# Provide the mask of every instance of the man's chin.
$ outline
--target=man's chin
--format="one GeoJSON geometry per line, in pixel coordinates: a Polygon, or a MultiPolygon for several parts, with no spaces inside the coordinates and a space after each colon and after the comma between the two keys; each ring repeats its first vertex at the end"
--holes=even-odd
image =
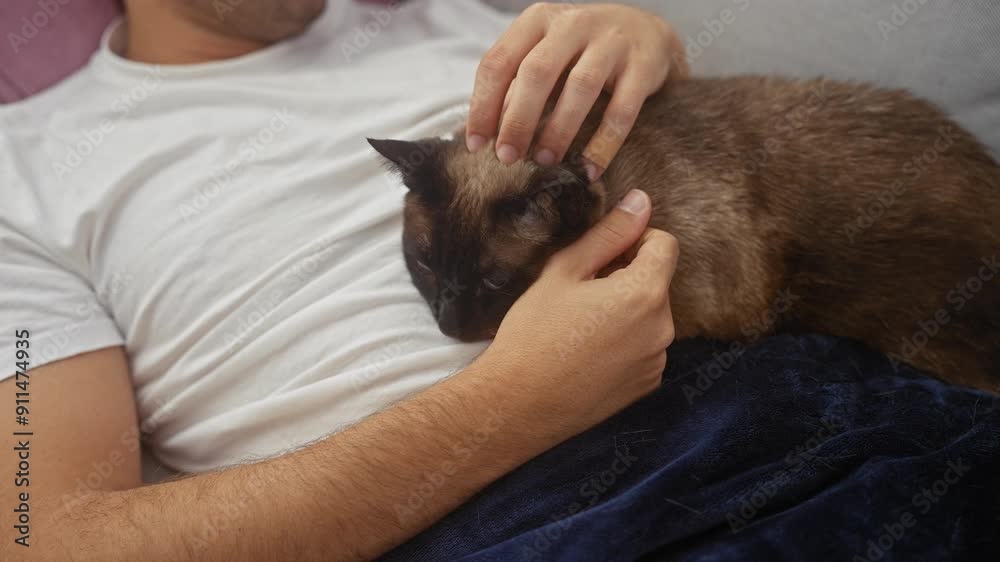
{"type": "Polygon", "coordinates": [[[223,23],[221,31],[226,34],[256,41],[266,44],[273,44],[301,34],[307,30],[325,11],[327,0],[255,0],[251,2],[246,1],[239,3],[213,2],[209,4],[209,9],[214,10],[214,15],[209,13],[223,23]]]}

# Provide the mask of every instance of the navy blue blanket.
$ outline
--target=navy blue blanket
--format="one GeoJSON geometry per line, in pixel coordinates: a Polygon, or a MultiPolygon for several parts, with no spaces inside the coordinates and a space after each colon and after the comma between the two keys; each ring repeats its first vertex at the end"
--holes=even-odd
{"type": "Polygon", "coordinates": [[[734,358],[725,343],[694,340],[673,345],[663,388],[598,427],[547,452],[492,485],[431,528],[385,557],[390,560],[539,560],[820,561],[1000,560],[1000,410],[994,395],[944,384],[902,366],[897,373],[886,358],[853,342],[818,336],[778,336],[766,339],[734,358]]]}

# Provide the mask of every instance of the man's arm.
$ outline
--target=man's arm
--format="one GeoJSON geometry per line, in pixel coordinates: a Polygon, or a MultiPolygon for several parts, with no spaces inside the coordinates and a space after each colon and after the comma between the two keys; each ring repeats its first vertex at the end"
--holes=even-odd
{"type": "MultiPolygon", "coordinates": [[[[31,371],[30,485],[26,488],[4,485],[3,511],[18,504],[13,494],[30,491],[30,548],[13,545],[10,515],[4,523],[3,559],[92,560],[136,559],[140,555],[157,559],[262,560],[295,559],[358,559],[374,557],[433,522],[471,493],[545,449],[548,439],[505,422],[509,417],[527,419],[532,412],[514,410],[519,403],[502,398],[492,378],[475,366],[358,425],[305,448],[274,459],[142,487],[137,447],[124,446],[136,433],[135,404],[122,348],[111,348],[74,357],[31,371]],[[453,448],[479,430],[490,436],[464,465],[453,448]],[[418,494],[424,483],[439,487],[426,499],[418,494]],[[408,502],[411,491],[417,493],[422,505],[408,502]]],[[[6,480],[16,473],[12,424],[4,422],[3,475],[6,480]]],[[[11,379],[0,384],[4,404],[12,402],[16,390],[11,379]]]]}
{"type": "MultiPolygon", "coordinates": [[[[31,370],[31,548],[16,545],[5,521],[0,559],[178,560],[370,559],[413,536],[496,478],[552,446],[601,421],[658,386],[673,331],[667,288],[678,258],[676,241],[666,233],[644,229],[649,217],[649,198],[643,195],[608,216],[578,242],[553,257],[540,278],[511,308],[490,348],[470,367],[422,392],[325,439],[281,457],[149,486],[141,486],[138,449],[122,446],[135,427],[135,406],[126,359],[120,348],[104,349],[31,370]],[[600,280],[593,275],[639,240],[632,264],[600,280]],[[586,341],[566,342],[573,329],[603,310],[604,324],[586,341]]],[[[1,416],[3,479],[17,472],[12,433],[18,428],[11,416],[1,416]]],[[[12,379],[0,383],[0,403],[12,403],[15,389],[12,379]]],[[[1,506],[18,505],[13,495],[24,489],[5,486],[1,506]]]]}

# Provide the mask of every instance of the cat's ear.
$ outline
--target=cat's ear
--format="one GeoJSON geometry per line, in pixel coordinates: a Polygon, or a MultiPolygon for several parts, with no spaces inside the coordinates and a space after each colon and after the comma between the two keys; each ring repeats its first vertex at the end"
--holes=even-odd
{"type": "Polygon", "coordinates": [[[367,138],[368,142],[386,161],[392,169],[400,173],[404,183],[410,190],[429,195],[436,187],[435,167],[438,161],[436,155],[444,143],[441,139],[430,138],[413,141],[409,141],[390,139],[377,139],[367,138]]]}
{"type": "Polygon", "coordinates": [[[540,245],[545,245],[552,239],[558,227],[559,215],[552,199],[542,193],[526,197],[515,197],[501,201],[497,208],[499,216],[508,220],[520,238],[532,241],[540,245]]]}
{"type": "Polygon", "coordinates": [[[393,167],[405,175],[414,171],[426,164],[428,158],[436,149],[437,139],[423,139],[416,141],[409,141],[390,139],[377,139],[367,138],[368,143],[393,167]]]}
{"type": "Polygon", "coordinates": [[[537,188],[537,192],[546,194],[551,198],[559,216],[559,223],[561,231],[573,234],[580,233],[591,225],[593,216],[599,205],[599,199],[593,185],[590,184],[584,169],[564,165],[549,171],[543,183],[537,188]]]}
{"type": "Polygon", "coordinates": [[[586,230],[599,215],[602,204],[600,195],[589,181],[583,169],[578,170],[568,167],[542,169],[533,174],[524,196],[510,206],[512,219],[516,227],[523,235],[540,240],[544,238],[550,239],[574,238],[586,230]]]}

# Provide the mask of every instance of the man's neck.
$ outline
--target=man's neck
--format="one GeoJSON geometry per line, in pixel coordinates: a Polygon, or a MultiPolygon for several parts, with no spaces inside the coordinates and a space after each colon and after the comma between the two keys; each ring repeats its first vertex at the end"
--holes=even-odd
{"type": "Polygon", "coordinates": [[[250,39],[223,34],[184,16],[169,3],[149,3],[140,10],[130,11],[127,16],[125,57],[135,61],[153,64],[194,64],[226,59],[244,55],[265,47],[265,43],[250,39]]]}

